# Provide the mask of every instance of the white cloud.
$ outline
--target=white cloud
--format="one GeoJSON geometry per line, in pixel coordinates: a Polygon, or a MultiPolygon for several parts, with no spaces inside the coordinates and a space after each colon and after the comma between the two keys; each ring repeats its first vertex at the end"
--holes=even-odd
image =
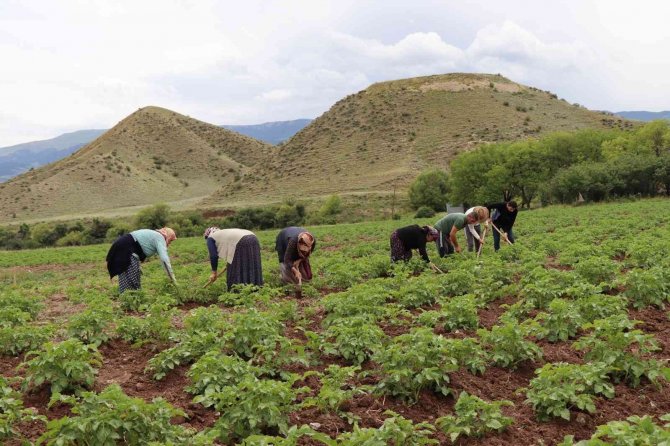
{"type": "Polygon", "coordinates": [[[560,6],[530,3],[521,0],[452,2],[417,0],[411,8],[399,0],[360,3],[352,0],[308,2],[293,0],[279,3],[251,0],[241,3],[201,0],[85,1],[73,0],[28,2],[5,0],[0,5],[0,102],[4,109],[0,126],[0,146],[54,136],[65,131],[110,126],[141,106],[160,105],[216,124],[242,124],[318,116],[338,100],[377,81],[458,71],[501,73],[510,79],[553,91],[565,98],[595,108],[670,108],[670,60],[663,59],[670,37],[660,25],[670,6],[641,10],[623,2],[566,0],[560,6]]]}

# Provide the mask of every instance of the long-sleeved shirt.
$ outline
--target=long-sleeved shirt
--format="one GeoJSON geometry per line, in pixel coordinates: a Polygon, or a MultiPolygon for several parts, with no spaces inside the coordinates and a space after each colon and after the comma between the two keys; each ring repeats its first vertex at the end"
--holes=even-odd
{"type": "Polygon", "coordinates": [[[494,221],[493,219],[494,224],[502,230],[508,233],[514,224],[517,214],[517,210],[510,212],[507,208],[506,202],[502,202],[498,203],[487,204],[486,207],[491,211],[494,209],[498,211],[498,215],[494,221]]]}
{"type": "Polygon", "coordinates": [[[406,250],[417,249],[425,262],[430,262],[429,258],[427,254],[426,247],[427,242],[425,233],[419,225],[410,225],[396,230],[397,236],[402,243],[406,250]]]}
{"type": "MultiPolygon", "coordinates": [[[[481,239],[479,233],[475,230],[475,226],[480,223],[474,223],[472,224],[467,224],[467,229],[473,236],[477,241],[481,241],[481,239]]],[[[475,208],[473,207],[468,209],[465,213],[466,217],[467,216],[474,212],[475,208]]]]}
{"type": "Polygon", "coordinates": [[[157,254],[159,257],[167,273],[172,280],[175,279],[167,249],[167,244],[162,234],[154,230],[146,229],[140,229],[130,233],[134,240],[139,243],[146,257],[149,257],[157,254]]]}
{"type": "Polygon", "coordinates": [[[254,235],[254,233],[247,230],[230,228],[232,229],[221,229],[214,232],[207,238],[207,243],[212,271],[216,271],[218,268],[218,262],[219,258],[224,258],[227,264],[232,264],[237,244],[242,238],[248,235],[254,235]]]}

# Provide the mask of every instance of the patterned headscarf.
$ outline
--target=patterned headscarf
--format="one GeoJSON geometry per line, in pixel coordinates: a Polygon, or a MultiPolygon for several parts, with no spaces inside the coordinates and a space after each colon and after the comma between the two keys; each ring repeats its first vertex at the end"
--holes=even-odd
{"type": "Polygon", "coordinates": [[[298,252],[301,257],[306,257],[310,255],[315,241],[313,236],[308,232],[301,232],[298,237],[298,252]],[[300,249],[305,246],[308,249],[300,249]]]}
{"type": "Polygon", "coordinates": [[[173,241],[177,239],[175,232],[173,229],[166,227],[160,229],[158,229],[157,232],[161,233],[165,239],[168,246],[172,241],[173,241]]]}
{"type": "Polygon", "coordinates": [[[431,226],[426,226],[427,230],[427,234],[431,236],[432,238],[437,239],[439,236],[439,231],[433,227],[431,226]]]}
{"type": "Polygon", "coordinates": [[[204,232],[204,238],[208,238],[211,234],[212,233],[219,230],[219,228],[217,227],[208,227],[204,232]]]}

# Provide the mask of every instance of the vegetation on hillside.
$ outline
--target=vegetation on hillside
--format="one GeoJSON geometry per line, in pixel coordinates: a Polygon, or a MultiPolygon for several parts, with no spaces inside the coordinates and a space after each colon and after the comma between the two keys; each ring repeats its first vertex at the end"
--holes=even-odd
{"type": "Polygon", "coordinates": [[[520,198],[522,205],[528,207],[533,200],[540,200],[544,203],[575,203],[580,196],[587,201],[597,201],[630,195],[649,196],[660,194],[670,195],[670,123],[666,121],[654,121],[632,131],[604,130],[583,130],[572,133],[555,133],[539,138],[507,143],[488,144],[456,157],[450,167],[450,201],[455,202],[480,203],[500,200],[504,194],[520,198]]]}

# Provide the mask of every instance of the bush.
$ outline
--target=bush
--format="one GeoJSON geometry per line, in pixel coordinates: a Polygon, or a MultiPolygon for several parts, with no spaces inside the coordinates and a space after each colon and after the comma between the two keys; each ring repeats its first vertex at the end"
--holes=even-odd
{"type": "Polygon", "coordinates": [[[129,223],[123,222],[117,222],[107,230],[106,234],[105,241],[112,242],[121,236],[127,234],[132,231],[132,227],[129,223]]]}
{"type": "Polygon", "coordinates": [[[146,208],[140,211],[135,217],[135,225],[140,228],[155,229],[161,228],[167,225],[170,215],[170,209],[168,205],[164,204],[159,204],[146,208]]]}
{"type": "Polygon", "coordinates": [[[424,172],[419,175],[410,186],[409,193],[410,204],[415,210],[422,206],[426,206],[436,211],[440,211],[444,209],[447,202],[448,184],[448,177],[445,171],[435,169],[424,172]]]}
{"type": "Polygon", "coordinates": [[[56,246],[62,247],[65,246],[79,246],[87,244],[89,240],[85,232],[81,231],[74,231],[69,233],[61,238],[56,242],[56,246]]]}
{"type": "Polygon", "coordinates": [[[420,206],[415,214],[415,218],[429,218],[434,216],[436,211],[432,208],[428,206],[420,206]]]}

